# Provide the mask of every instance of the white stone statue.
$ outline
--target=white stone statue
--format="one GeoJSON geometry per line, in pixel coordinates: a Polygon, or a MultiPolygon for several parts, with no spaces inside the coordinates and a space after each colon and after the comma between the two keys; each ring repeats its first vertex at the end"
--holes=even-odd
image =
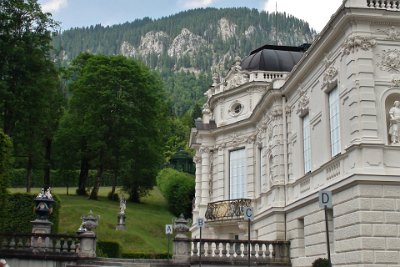
{"type": "Polygon", "coordinates": [[[400,101],[395,100],[393,107],[389,110],[390,121],[389,134],[391,138],[391,144],[398,144],[400,139],[400,101]]]}
{"type": "Polygon", "coordinates": [[[126,201],[124,197],[122,195],[120,202],[120,213],[123,214],[125,213],[126,205],[126,201]]]}

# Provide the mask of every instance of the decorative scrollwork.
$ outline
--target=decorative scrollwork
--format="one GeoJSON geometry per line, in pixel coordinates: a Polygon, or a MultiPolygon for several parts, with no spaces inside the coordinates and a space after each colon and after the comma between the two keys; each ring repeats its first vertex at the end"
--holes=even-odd
{"type": "Polygon", "coordinates": [[[388,71],[394,71],[399,72],[400,70],[400,51],[397,49],[389,49],[387,50],[383,50],[381,55],[381,62],[377,65],[379,66],[381,70],[388,71]]]}
{"type": "Polygon", "coordinates": [[[230,219],[238,219],[243,216],[243,207],[251,207],[251,199],[237,199],[235,200],[231,200],[212,202],[207,204],[207,210],[205,214],[205,219],[213,221],[217,220],[230,219]]]}

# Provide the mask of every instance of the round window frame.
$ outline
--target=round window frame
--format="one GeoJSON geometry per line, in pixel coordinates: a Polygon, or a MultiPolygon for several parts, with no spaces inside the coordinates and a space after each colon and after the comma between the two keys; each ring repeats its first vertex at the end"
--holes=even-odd
{"type": "Polygon", "coordinates": [[[240,113],[241,115],[244,109],[244,105],[238,101],[236,101],[230,106],[229,113],[231,116],[236,117],[240,115],[240,113]],[[240,108],[240,109],[238,112],[237,109],[240,108]]]}

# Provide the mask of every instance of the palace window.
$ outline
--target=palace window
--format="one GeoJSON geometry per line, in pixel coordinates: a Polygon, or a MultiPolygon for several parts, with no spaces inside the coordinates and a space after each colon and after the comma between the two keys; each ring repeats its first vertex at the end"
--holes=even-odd
{"type": "Polygon", "coordinates": [[[306,173],[310,171],[311,171],[311,142],[310,127],[309,114],[306,114],[303,118],[302,122],[303,124],[303,152],[304,168],[304,172],[306,173]]]}
{"type": "Polygon", "coordinates": [[[341,150],[340,145],[341,147],[340,140],[340,127],[339,106],[339,96],[337,87],[334,88],[334,89],[330,91],[328,96],[329,106],[330,129],[331,155],[334,156],[340,153],[341,150]]]}
{"type": "Polygon", "coordinates": [[[229,195],[230,199],[238,199],[246,197],[246,156],[245,149],[235,150],[230,152],[230,156],[229,159],[230,163],[229,178],[229,195]]]}

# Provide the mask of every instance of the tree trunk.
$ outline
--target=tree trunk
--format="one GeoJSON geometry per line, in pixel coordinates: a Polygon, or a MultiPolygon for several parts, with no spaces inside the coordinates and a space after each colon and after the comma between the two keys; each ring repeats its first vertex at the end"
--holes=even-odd
{"type": "Polygon", "coordinates": [[[32,155],[28,155],[27,169],[26,184],[26,192],[29,193],[31,192],[32,179],[33,165],[33,157],[32,155]]]}
{"type": "Polygon", "coordinates": [[[113,175],[112,187],[111,194],[111,200],[115,200],[114,197],[115,192],[116,190],[116,186],[118,174],[118,169],[115,169],[113,175]]]}
{"type": "Polygon", "coordinates": [[[140,197],[139,190],[135,184],[130,190],[130,200],[136,203],[140,203],[140,197]]]}
{"type": "Polygon", "coordinates": [[[88,178],[89,172],[89,161],[87,157],[85,156],[83,156],[81,160],[81,164],[79,177],[77,194],[80,195],[87,195],[86,192],[86,182],[88,178]]]}
{"type": "Polygon", "coordinates": [[[103,164],[101,163],[99,163],[99,168],[98,166],[97,171],[93,188],[89,197],[89,199],[96,200],[98,199],[98,193],[102,176],[103,170],[103,164]]]}
{"type": "Polygon", "coordinates": [[[50,185],[50,179],[51,161],[51,153],[52,139],[47,137],[46,139],[45,137],[45,157],[44,162],[45,160],[44,167],[44,180],[43,182],[45,187],[49,187],[50,185]]]}

